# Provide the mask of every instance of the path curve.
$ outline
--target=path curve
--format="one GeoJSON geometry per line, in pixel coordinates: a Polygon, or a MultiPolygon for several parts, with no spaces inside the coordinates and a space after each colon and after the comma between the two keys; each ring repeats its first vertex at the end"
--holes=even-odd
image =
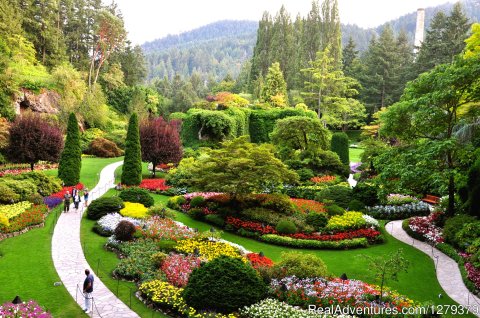
{"type": "Polygon", "coordinates": [[[457,262],[452,259],[434,247],[424,242],[415,239],[409,236],[402,227],[402,220],[392,221],[386,224],[385,228],[389,234],[408,245],[412,246],[426,254],[433,260],[435,265],[437,278],[441,286],[448,296],[461,305],[467,308],[469,307],[475,309],[476,313],[473,313],[478,317],[480,317],[480,299],[471,293],[464,284],[457,262]]]}
{"type": "MultiPolygon", "coordinates": [[[[61,214],[56,225],[52,239],[52,256],[55,268],[62,281],[63,284],[73,298],[83,309],[84,303],[81,293],[85,276],[84,269],[89,268],[95,277],[93,297],[96,307],[93,312],[92,317],[112,318],[137,318],[139,316],[113,294],[101,281],[87,262],[83,252],[80,237],[80,227],[82,215],[85,210],[82,202],[77,213],[71,206],[70,212],[61,214]],[[77,291],[77,283],[81,288],[77,291]]],[[[116,168],[123,164],[123,160],[108,165],[101,171],[97,185],[90,192],[89,202],[102,195],[110,189],[114,187],[114,173],[116,168]]]]}

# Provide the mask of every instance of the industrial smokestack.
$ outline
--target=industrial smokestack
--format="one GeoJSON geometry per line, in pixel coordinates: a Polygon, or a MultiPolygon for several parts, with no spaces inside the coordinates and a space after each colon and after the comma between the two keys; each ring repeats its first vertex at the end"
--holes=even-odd
{"type": "Polygon", "coordinates": [[[414,53],[417,53],[424,39],[424,33],[425,13],[425,9],[421,8],[420,7],[417,11],[417,15],[416,28],[414,42],[414,53]]]}

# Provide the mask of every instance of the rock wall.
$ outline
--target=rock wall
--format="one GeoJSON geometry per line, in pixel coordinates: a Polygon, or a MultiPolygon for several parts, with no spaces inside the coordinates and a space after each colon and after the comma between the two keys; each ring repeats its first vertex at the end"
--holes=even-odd
{"type": "Polygon", "coordinates": [[[38,94],[36,94],[30,90],[22,89],[20,94],[16,96],[14,104],[16,114],[20,114],[24,111],[29,110],[35,112],[54,114],[58,114],[59,110],[60,101],[61,97],[57,92],[48,90],[43,90],[38,94]]]}

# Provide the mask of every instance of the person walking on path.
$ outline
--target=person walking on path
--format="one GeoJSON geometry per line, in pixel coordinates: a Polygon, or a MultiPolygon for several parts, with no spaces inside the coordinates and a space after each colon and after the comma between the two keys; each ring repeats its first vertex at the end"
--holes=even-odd
{"type": "Polygon", "coordinates": [[[68,189],[64,195],[64,213],[69,212],[70,205],[70,201],[71,197],[69,192],[68,189]]]}
{"type": "Polygon", "coordinates": [[[84,195],[83,193],[84,199],[84,206],[87,207],[88,207],[88,203],[89,193],[88,188],[85,188],[84,191],[84,195]]]}
{"type": "Polygon", "coordinates": [[[86,277],[83,284],[83,292],[85,299],[85,306],[84,311],[88,313],[88,312],[92,312],[93,308],[92,307],[92,298],[93,286],[94,278],[92,274],[91,275],[89,269],[85,269],[85,273],[86,277]]]}
{"type": "Polygon", "coordinates": [[[72,197],[75,197],[79,192],[77,188],[76,187],[75,185],[72,190],[72,197]]]}
{"type": "Polygon", "coordinates": [[[80,202],[81,202],[81,197],[78,191],[77,191],[76,195],[73,196],[73,201],[75,209],[76,210],[78,210],[80,202]]]}

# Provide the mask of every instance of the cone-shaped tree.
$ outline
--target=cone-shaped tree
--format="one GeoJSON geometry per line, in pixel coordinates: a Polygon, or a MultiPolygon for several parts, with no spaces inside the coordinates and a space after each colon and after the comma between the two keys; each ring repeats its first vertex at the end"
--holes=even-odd
{"type": "Polygon", "coordinates": [[[125,155],[124,162],[122,170],[121,183],[125,185],[140,185],[142,178],[142,170],[141,151],[139,131],[139,126],[137,114],[133,113],[130,118],[127,133],[125,149],[125,155]]]}
{"type": "Polygon", "coordinates": [[[81,162],[81,155],[82,153],[80,143],[80,137],[77,119],[74,113],[70,113],[67,129],[67,133],[64,150],[61,155],[58,171],[58,177],[63,181],[66,186],[72,186],[78,184],[80,180],[81,162]]]}
{"type": "Polygon", "coordinates": [[[342,133],[335,133],[332,135],[331,144],[331,151],[337,153],[339,157],[343,164],[348,165],[349,165],[349,139],[346,133],[340,132],[342,133]]]}

